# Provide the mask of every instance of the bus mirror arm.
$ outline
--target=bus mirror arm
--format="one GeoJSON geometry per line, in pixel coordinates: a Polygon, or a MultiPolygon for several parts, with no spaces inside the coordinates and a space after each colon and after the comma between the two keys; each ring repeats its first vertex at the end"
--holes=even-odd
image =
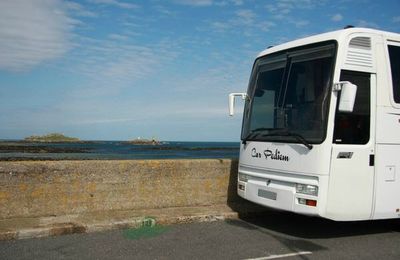
{"type": "Polygon", "coordinates": [[[356,97],[357,91],[357,86],[348,81],[344,81],[334,84],[333,90],[337,92],[341,91],[339,104],[338,109],[338,111],[342,112],[346,112],[350,113],[353,112],[356,97]]]}
{"type": "Polygon", "coordinates": [[[232,116],[234,115],[235,98],[237,96],[241,97],[243,101],[244,100],[248,99],[248,97],[247,93],[233,93],[229,94],[229,115],[232,116]]]}

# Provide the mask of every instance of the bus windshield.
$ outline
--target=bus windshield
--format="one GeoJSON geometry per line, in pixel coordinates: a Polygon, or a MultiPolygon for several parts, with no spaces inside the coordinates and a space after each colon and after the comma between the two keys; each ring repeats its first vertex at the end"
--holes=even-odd
{"type": "Polygon", "coordinates": [[[245,106],[242,134],[242,141],[299,142],[299,136],[305,143],[323,143],[326,135],[327,120],[334,59],[336,47],[333,42],[327,43],[289,50],[261,57],[255,61],[247,95],[250,97],[245,106]]]}

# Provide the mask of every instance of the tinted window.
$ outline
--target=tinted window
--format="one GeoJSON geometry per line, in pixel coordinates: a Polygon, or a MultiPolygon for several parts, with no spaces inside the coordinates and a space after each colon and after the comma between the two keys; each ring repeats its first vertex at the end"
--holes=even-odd
{"type": "MultiPolygon", "coordinates": [[[[334,143],[345,144],[364,144],[368,143],[370,136],[370,74],[350,71],[342,71],[340,81],[348,81],[356,85],[357,85],[357,92],[353,112],[349,113],[343,112],[336,110],[334,137],[334,143]]],[[[340,101],[340,97],[339,95],[338,105],[340,101]]]]}
{"type": "Polygon", "coordinates": [[[278,106],[278,102],[280,94],[281,89],[280,89],[283,78],[284,70],[285,66],[285,62],[277,62],[279,63],[268,64],[260,66],[260,68],[257,79],[256,83],[257,87],[254,94],[253,103],[253,109],[251,114],[250,125],[251,129],[255,129],[264,127],[267,128],[274,128],[274,109],[278,106]]]}
{"type": "Polygon", "coordinates": [[[389,46],[389,53],[391,68],[392,77],[393,91],[394,100],[396,103],[400,103],[400,47],[396,46],[389,46]]]}

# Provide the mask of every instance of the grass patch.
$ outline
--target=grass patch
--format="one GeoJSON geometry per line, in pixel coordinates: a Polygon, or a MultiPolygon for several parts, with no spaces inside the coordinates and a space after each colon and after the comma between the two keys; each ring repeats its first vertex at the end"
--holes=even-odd
{"type": "Polygon", "coordinates": [[[157,236],[162,234],[168,230],[169,228],[164,226],[156,225],[154,226],[143,226],[139,228],[135,228],[127,229],[123,231],[123,236],[127,239],[134,240],[144,238],[148,238],[157,236]]]}

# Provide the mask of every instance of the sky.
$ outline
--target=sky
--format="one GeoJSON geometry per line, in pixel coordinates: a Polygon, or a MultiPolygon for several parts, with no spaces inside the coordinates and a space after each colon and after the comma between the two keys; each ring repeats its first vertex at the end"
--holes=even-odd
{"type": "Polygon", "coordinates": [[[348,25],[400,32],[400,1],[346,0],[258,0],[155,0],[139,1],[117,0],[0,0],[0,139],[20,139],[34,134],[39,135],[56,132],[86,140],[130,140],[138,137],[172,141],[239,141],[241,128],[241,102],[237,99],[236,116],[228,117],[228,93],[246,91],[252,65],[258,53],[269,46],[311,35],[339,29],[348,25]]]}

